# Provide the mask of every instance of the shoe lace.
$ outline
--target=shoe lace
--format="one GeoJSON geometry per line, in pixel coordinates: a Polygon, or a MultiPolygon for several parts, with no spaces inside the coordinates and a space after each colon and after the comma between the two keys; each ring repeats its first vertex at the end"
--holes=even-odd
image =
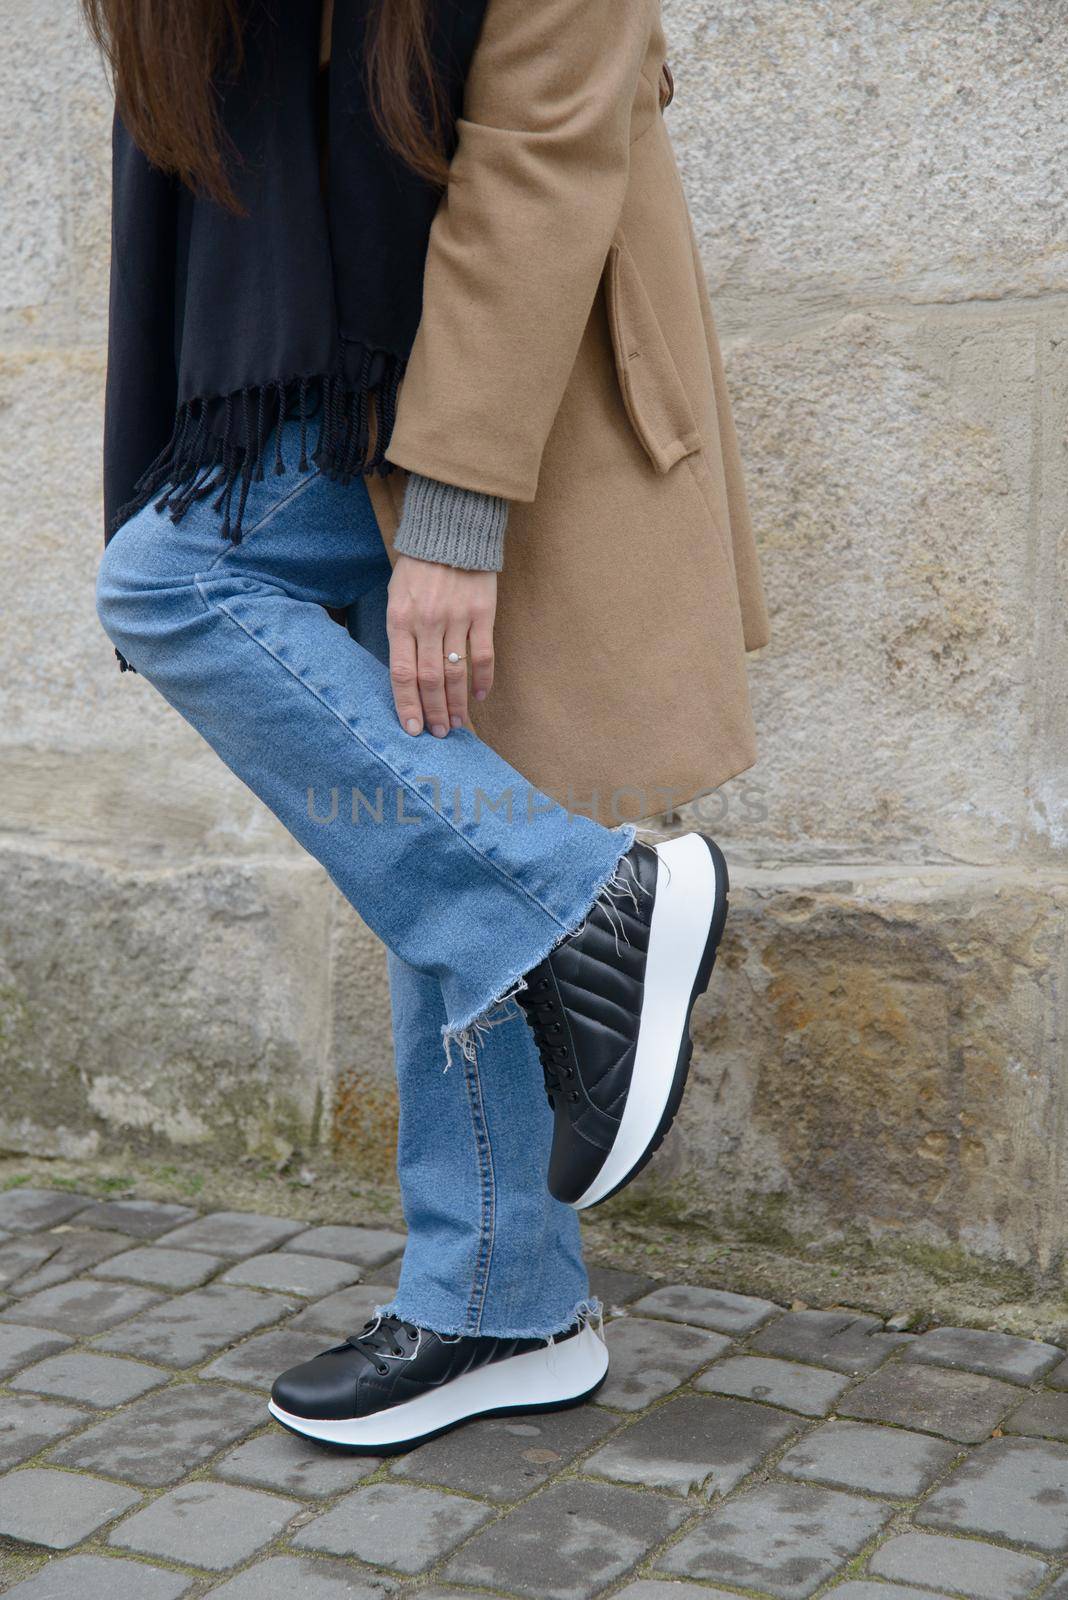
{"type": "Polygon", "coordinates": [[[359,1334],[350,1337],[346,1342],[374,1365],[376,1371],[382,1376],[388,1375],[389,1369],[385,1358],[410,1359],[415,1352],[404,1349],[399,1341],[402,1329],[418,1346],[420,1331],[417,1327],[393,1316],[372,1319],[359,1334]]]}
{"type": "Polygon", "coordinates": [[[565,1082],[573,1082],[575,1075],[566,1038],[561,1002],[548,976],[544,975],[518,997],[524,1009],[536,1045],[543,1070],[546,1092],[550,1105],[555,1108],[555,1094],[565,1094],[570,1101],[576,1102],[581,1098],[575,1087],[565,1088],[565,1082]]]}

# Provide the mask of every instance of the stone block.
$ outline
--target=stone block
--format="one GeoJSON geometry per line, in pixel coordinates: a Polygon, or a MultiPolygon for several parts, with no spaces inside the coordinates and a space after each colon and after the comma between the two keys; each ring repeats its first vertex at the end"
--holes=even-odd
{"type": "Polygon", "coordinates": [[[222,1258],[202,1252],[146,1246],[127,1250],[92,1269],[92,1276],[107,1279],[126,1280],[166,1290],[179,1291],[198,1287],[217,1274],[226,1264],[222,1258]]]}
{"type": "Polygon", "coordinates": [[[695,1386],[705,1392],[737,1396],[811,1416],[822,1416],[828,1412],[848,1385],[849,1377],[798,1363],[769,1358],[738,1355],[715,1363],[695,1381],[695,1386]]]}
{"type": "Polygon", "coordinates": [[[205,861],[173,868],[116,866],[104,854],[87,860],[46,846],[0,848],[0,935],[0,1070],[8,1087],[0,1117],[0,1136],[5,1148],[34,1154],[85,1157],[132,1142],[277,1158],[314,1141],[328,1071],[323,1048],[327,934],[336,894],[312,862],[205,861]],[[64,949],[64,984],[49,980],[51,952],[64,949]],[[159,972],[170,977],[161,991],[159,972]]]}
{"type": "Polygon", "coordinates": [[[798,1429],[798,1420],[764,1407],[737,1400],[686,1395],[659,1406],[618,1433],[585,1463],[585,1471],[617,1481],[686,1494],[704,1490],[710,1498],[727,1494],[798,1429]]]}
{"type": "Polygon", "coordinates": [[[775,1596],[779,1600],[805,1600],[877,1534],[891,1516],[891,1508],[833,1490],[791,1484],[771,1483],[747,1490],[704,1519],[657,1559],[659,1569],[686,1577],[723,1582],[775,1596]]]}
{"type": "Polygon", "coordinates": [[[925,1587],[938,1585],[970,1600],[1023,1600],[1032,1593],[1049,1571],[1047,1564],[1032,1557],[983,1542],[940,1535],[905,1532],[890,1539],[871,1556],[868,1564],[870,1572],[882,1578],[925,1587]]]}
{"type": "Polygon", "coordinates": [[[139,1492],[100,1478],[68,1474],[48,1469],[31,1468],[10,1474],[0,1483],[0,1534],[12,1540],[65,1550],[87,1538],[139,1502],[139,1492]]]}
{"type": "MultiPolygon", "coordinates": [[[[1048,1045],[1064,1031],[1057,1000],[1068,968],[1068,882],[1049,873],[940,868],[827,868],[740,868],[733,873],[731,940],[724,952],[714,1004],[702,1001],[695,1012],[695,1064],[669,1149],[638,1182],[647,1195],[670,1204],[678,1194],[758,1243],[766,1226],[778,1242],[784,1229],[802,1239],[838,1228],[944,1249],[1052,1271],[1068,1241],[1068,1211],[1059,1203],[1057,1142],[1021,1133],[1057,1124],[1063,1097],[1063,1052],[1048,1045]]],[[[758,1333],[754,1347],[792,1357],[775,1342],[791,1324],[786,1317],[758,1333]]]]}
{"type": "Polygon", "coordinates": [[[984,1331],[967,1328],[944,1327],[932,1330],[912,1342],[904,1355],[905,1361],[934,1364],[960,1370],[968,1370],[1023,1385],[1033,1384],[1044,1376],[1064,1358],[1064,1352],[1056,1346],[995,1331],[984,1331]]]}
{"type": "Polygon", "coordinates": [[[708,8],[701,0],[669,0],[664,10],[678,90],[667,118],[683,167],[715,295],[765,318],[781,299],[821,312],[830,301],[1000,301],[1068,287],[1068,261],[1048,212],[1057,191],[1062,148],[1042,111],[1064,98],[1063,17],[1056,13],[1045,32],[1028,6],[1011,6],[994,22],[980,13],[966,29],[950,0],[915,9],[903,0],[856,8],[750,7],[738,0],[708,8]]]}
{"type": "Polygon", "coordinates": [[[6,1307],[0,1316],[3,1320],[52,1327],[76,1337],[85,1337],[108,1329],[157,1305],[162,1297],[151,1289],[121,1284],[107,1284],[85,1279],[64,1283],[43,1289],[6,1307]]]}
{"type": "Polygon", "coordinates": [[[100,1409],[121,1405],[167,1382],[170,1375],[158,1368],[120,1357],[104,1356],[85,1350],[74,1350],[53,1355],[23,1370],[9,1381],[11,1389],[63,1398],[100,1409]]]}
{"type": "Polygon", "coordinates": [[[850,1312],[806,1310],[786,1314],[760,1332],[750,1343],[750,1348],[763,1354],[792,1358],[824,1366],[849,1375],[872,1371],[883,1363],[909,1336],[885,1332],[879,1319],[850,1312]]]}
{"type": "Polygon", "coordinates": [[[146,1200],[128,1199],[101,1202],[88,1208],[79,1218],[79,1226],[111,1229],[140,1240],[152,1239],[185,1223],[194,1220],[197,1214],[194,1208],[178,1204],[146,1200]]]}
{"type": "Polygon", "coordinates": [[[0,1228],[16,1233],[21,1233],[53,1228],[66,1222],[77,1213],[82,1212],[91,1204],[89,1197],[60,1191],[27,1187],[17,1187],[0,1195],[0,1228]]]}
{"type": "Polygon", "coordinates": [[[317,1444],[276,1427],[241,1444],[214,1465],[213,1474],[226,1480],[269,1489],[302,1499],[330,1498],[353,1486],[380,1465],[378,1458],[325,1450],[317,1444]]]}
{"type": "Polygon", "coordinates": [[[499,1589],[534,1600],[588,1600],[633,1568],[648,1552],[664,1540],[688,1514],[684,1505],[613,1484],[598,1485],[579,1481],[553,1485],[531,1498],[474,1537],[447,1565],[443,1575],[449,1583],[499,1589]]]}
{"type": "Polygon", "coordinates": [[[1018,1400],[1018,1390],[1000,1381],[973,1374],[894,1363],[864,1380],[839,1402],[839,1412],[844,1416],[926,1431],[963,1443],[977,1443],[988,1436],[1018,1400]]]}
{"type": "Polygon", "coordinates": [[[342,1556],[353,1556],[369,1564],[412,1574],[421,1573],[449,1552],[492,1514],[489,1507],[476,1501],[434,1490],[393,1483],[381,1483],[358,1489],[299,1531],[293,1541],[298,1548],[342,1556]]]}
{"type": "Polygon", "coordinates": [[[308,1329],[298,1330],[288,1326],[280,1330],[272,1330],[249,1339],[225,1351],[204,1369],[205,1376],[227,1379],[268,1392],[276,1379],[284,1370],[311,1359],[328,1346],[322,1335],[308,1329]]]}
{"type": "Polygon", "coordinates": [[[7,1592],[17,1600],[181,1600],[191,1592],[192,1581],[184,1574],[151,1566],[144,1562],[82,1554],[51,1561],[37,1573],[7,1592]]]}
{"type": "Polygon", "coordinates": [[[0,1324],[0,1380],[6,1381],[14,1373],[28,1365],[64,1348],[71,1342],[69,1336],[52,1330],[8,1324],[0,1324]]]}
{"type": "Polygon", "coordinates": [[[394,1586],[387,1578],[353,1569],[346,1564],[280,1554],[257,1563],[210,1592],[214,1600],[378,1600],[394,1586]]]}
{"type": "Polygon", "coordinates": [[[172,1489],[126,1520],[110,1535],[110,1542],[117,1547],[211,1571],[223,1571],[245,1561],[278,1536],[300,1508],[299,1502],[228,1484],[198,1480],[172,1489]]]}
{"type": "Polygon", "coordinates": [[[1053,1555],[1068,1555],[1068,1446],[1030,1438],[998,1438],[981,1445],[927,1500],[915,1518],[922,1525],[1005,1540],[1053,1555]]]}
{"type": "Polygon", "coordinates": [[[609,1374],[597,1397],[598,1403],[628,1411],[640,1411],[652,1401],[669,1393],[730,1346],[725,1336],[680,1324],[668,1324],[626,1315],[607,1324],[606,1338],[610,1354],[609,1374]]]}
{"type": "Polygon", "coordinates": [[[245,1258],[271,1250],[301,1231],[301,1224],[292,1219],[258,1214],[228,1211],[216,1211],[162,1234],[156,1241],[161,1248],[201,1251],[229,1258],[245,1258]]]}
{"type": "Polygon", "coordinates": [[[83,1408],[26,1395],[0,1395],[0,1472],[35,1455],[49,1444],[80,1427],[91,1418],[91,1412],[83,1408]]]}
{"type": "Polygon", "coordinates": [[[212,1285],[178,1296],[135,1317],[99,1340],[101,1348],[139,1357],[175,1368],[191,1367],[244,1336],[280,1319],[293,1308],[291,1303],[278,1296],[227,1285],[212,1285]]]}
{"type": "Polygon", "coordinates": [[[378,1268],[401,1252],[406,1242],[406,1235],[389,1229],[349,1226],[328,1225],[312,1228],[293,1237],[281,1246],[282,1250],[327,1257],[350,1263],[362,1269],[378,1268]]]}
{"type": "Polygon", "coordinates": [[[308,1298],[320,1298],[351,1285],[359,1276],[359,1269],[346,1262],[293,1251],[281,1250],[254,1256],[226,1270],[221,1277],[220,1282],[243,1284],[308,1298]]]}
{"type": "Polygon", "coordinates": [[[603,1411],[587,1406],[557,1413],[490,1419],[473,1423],[418,1448],[399,1458],[391,1470],[395,1476],[444,1486],[449,1489],[500,1502],[518,1500],[561,1471],[616,1426],[616,1419],[603,1411]]]}
{"type": "Polygon", "coordinates": [[[835,1420],[818,1427],[788,1451],[778,1464],[778,1471],[788,1477],[871,1494],[906,1499],[918,1497],[953,1461],[959,1452],[955,1446],[923,1434],[909,1432],[900,1428],[878,1427],[856,1422],[835,1420]]]}
{"type": "Polygon", "coordinates": [[[633,1308],[635,1315],[660,1317],[710,1329],[737,1338],[751,1332],[776,1314],[780,1308],[765,1300],[703,1288],[680,1285],[659,1288],[639,1301],[633,1308]]]}
{"type": "Polygon", "coordinates": [[[263,1422],[263,1405],[252,1395],[218,1384],[194,1383],[176,1385],[159,1394],[148,1395],[127,1405],[52,1452],[50,1459],[61,1466],[100,1472],[147,1487],[161,1487],[176,1482],[220,1450],[250,1433],[263,1422]]]}

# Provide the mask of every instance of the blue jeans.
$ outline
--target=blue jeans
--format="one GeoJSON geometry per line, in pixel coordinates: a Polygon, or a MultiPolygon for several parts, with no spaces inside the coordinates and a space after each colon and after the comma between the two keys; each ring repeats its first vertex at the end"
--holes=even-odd
{"type": "Polygon", "coordinates": [[[560,1331],[588,1295],[575,1216],[544,1189],[552,1121],[540,1087],[540,1066],[525,1022],[508,998],[523,975],[584,919],[633,839],[633,828],[607,829],[548,800],[467,729],[412,738],[398,723],[383,655],[381,611],[390,566],[365,488],[297,472],[298,424],[283,428],[284,472],[251,484],[240,545],[221,540],[219,519],[207,500],[195,501],[178,525],[148,506],[118,531],[105,550],[98,579],[98,610],[103,627],[128,661],[187,719],[317,860],[389,950],[395,1050],[401,1103],[399,1167],[409,1238],[394,1311],[415,1323],[444,1332],[517,1336],[560,1331]],[[325,608],[364,613],[369,649],[331,619],[325,608]],[[442,1038],[461,1044],[443,1072],[442,1038]]]}

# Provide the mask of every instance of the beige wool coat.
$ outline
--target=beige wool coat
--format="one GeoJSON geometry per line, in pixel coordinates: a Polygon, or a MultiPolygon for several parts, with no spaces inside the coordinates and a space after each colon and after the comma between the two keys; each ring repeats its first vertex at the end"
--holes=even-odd
{"type": "MultiPolygon", "coordinates": [[[[422,317],[399,402],[389,458],[396,466],[512,501],[498,594],[495,687],[471,717],[477,732],[537,788],[607,824],[649,816],[713,789],[754,763],[756,752],[744,654],[767,643],[768,621],[721,359],[693,229],[663,114],[672,85],[658,0],[491,0],[469,77],[450,182],[432,227],[422,317]]],[[[373,504],[388,550],[400,516],[404,471],[371,482],[373,504]]]]}

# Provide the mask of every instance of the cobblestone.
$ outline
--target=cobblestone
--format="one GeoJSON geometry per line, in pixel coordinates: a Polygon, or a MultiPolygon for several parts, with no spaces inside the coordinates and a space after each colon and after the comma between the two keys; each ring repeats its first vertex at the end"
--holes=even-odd
{"type": "Polygon", "coordinates": [[[822,1369],[772,1358],[736,1356],[717,1362],[696,1380],[696,1387],[704,1391],[752,1399],[810,1416],[825,1416],[849,1384],[847,1377],[822,1369]]]}
{"type": "Polygon", "coordinates": [[[0,1194],[0,1229],[18,1233],[54,1227],[65,1222],[77,1213],[85,1210],[91,1204],[90,1197],[50,1190],[21,1187],[0,1194]]]}
{"type": "Polygon", "coordinates": [[[303,1363],[321,1352],[324,1347],[324,1336],[313,1331],[300,1331],[288,1327],[258,1335],[219,1356],[205,1370],[205,1376],[229,1379],[267,1392],[278,1375],[290,1367],[303,1363]]]}
{"type": "Polygon", "coordinates": [[[211,1285],[178,1296],[155,1309],[135,1317],[99,1342],[102,1348],[136,1356],[177,1368],[193,1366],[240,1338],[277,1320],[290,1310],[292,1303],[274,1295],[264,1294],[234,1286],[211,1285]]]}
{"type": "Polygon", "coordinates": [[[604,1405],[632,1411],[642,1410],[650,1402],[669,1393],[695,1372],[729,1347],[726,1337],[689,1326],[663,1323],[626,1316],[606,1324],[606,1336],[611,1358],[609,1375],[597,1398],[604,1405]]]}
{"type": "Polygon", "coordinates": [[[21,1368],[67,1346],[71,1342],[68,1335],[37,1327],[0,1324],[0,1381],[6,1380],[21,1368]]]}
{"type": "Polygon", "coordinates": [[[777,1482],[752,1489],[718,1509],[677,1543],[657,1564],[665,1571],[759,1589],[784,1600],[804,1600],[870,1541],[890,1517],[891,1509],[839,1491],[777,1482]]]}
{"type": "Polygon", "coordinates": [[[44,1448],[89,1420],[93,1414],[85,1409],[27,1395],[0,1395],[0,1470],[13,1466],[35,1455],[44,1448]]]}
{"type": "Polygon", "coordinates": [[[1056,1346],[956,1327],[905,1337],[852,1310],[785,1312],[762,1299],[680,1284],[659,1285],[626,1269],[596,1268],[592,1291],[620,1312],[606,1325],[613,1370],[596,1403],[556,1414],[489,1418],[386,1462],[330,1450],[285,1433],[268,1420],[263,1393],[280,1371],[356,1331],[392,1293],[403,1236],[377,1228],[317,1226],[245,1213],[195,1214],[191,1208],[14,1190],[0,1233],[0,1284],[20,1288],[0,1312],[0,1469],[0,1536],[22,1565],[0,1565],[0,1589],[20,1600],[380,1600],[389,1593],[426,1600],[726,1600],[746,1593],[770,1600],[1016,1600],[1068,1600],[1068,1360],[1056,1346]],[[34,1286],[31,1274],[62,1270],[66,1281],[34,1286]]]}
{"type": "Polygon", "coordinates": [[[833,1311],[806,1310],[785,1315],[761,1330],[751,1341],[751,1349],[767,1354],[814,1363],[847,1374],[867,1373],[881,1365],[894,1350],[911,1339],[909,1335],[885,1333],[877,1318],[833,1311]]]}
{"type": "Polygon", "coordinates": [[[275,1249],[284,1241],[302,1231],[302,1225],[291,1219],[236,1212],[216,1212],[184,1224],[159,1236],[157,1242],[167,1247],[204,1251],[233,1259],[251,1256],[275,1249]]]}
{"type": "Polygon", "coordinates": [[[214,1475],[227,1480],[275,1490],[301,1498],[328,1498],[352,1488],[381,1464],[377,1458],[327,1451],[278,1428],[240,1444],[213,1467],[214,1475]]]}
{"type": "Polygon", "coordinates": [[[0,1484],[0,1535],[14,1540],[57,1549],[69,1549],[138,1503],[140,1494],[121,1485],[85,1475],[71,1475],[52,1470],[32,1468],[9,1474],[0,1484]]]}
{"type": "Polygon", "coordinates": [[[1000,1333],[963,1328],[945,1327],[933,1330],[914,1340],[904,1354],[905,1360],[971,1371],[1018,1384],[1030,1384],[1041,1378],[1060,1362],[1064,1353],[1055,1346],[1000,1333]]]}
{"type": "Polygon", "coordinates": [[[577,1455],[593,1446],[617,1424],[617,1419],[592,1406],[553,1414],[487,1420],[426,1444],[394,1462],[393,1475],[438,1484],[497,1501],[517,1500],[566,1466],[577,1455]]]}
{"type": "Polygon", "coordinates": [[[1031,1396],[1004,1421],[1003,1428],[1006,1433],[1044,1437],[1068,1443],[1068,1393],[1042,1393],[1031,1396]]]}
{"type": "Polygon", "coordinates": [[[633,1309],[639,1315],[658,1316],[709,1329],[732,1337],[751,1332],[777,1313],[779,1308],[765,1300],[713,1290],[683,1286],[662,1287],[636,1303],[633,1309]]]}
{"type": "Polygon", "coordinates": [[[94,1555],[72,1555],[51,1561],[36,1574],[6,1591],[7,1600],[180,1600],[191,1592],[192,1582],[186,1575],[150,1566],[143,1562],[119,1558],[110,1559],[94,1555]]]}
{"type": "Polygon", "coordinates": [[[391,1230],[345,1226],[323,1226],[306,1230],[287,1241],[281,1248],[305,1254],[322,1256],[350,1263],[366,1271],[383,1265],[401,1253],[405,1243],[404,1235],[391,1230]]]}
{"type": "Polygon", "coordinates": [[[171,1291],[180,1291],[199,1287],[226,1265],[224,1259],[200,1252],[147,1246],[127,1250],[92,1269],[92,1276],[109,1279],[126,1280],[171,1291]]]}
{"type": "Polygon", "coordinates": [[[10,1381],[10,1388],[68,1399],[96,1408],[108,1408],[125,1403],[168,1381],[169,1375],[164,1371],[126,1358],[98,1355],[92,1352],[77,1350],[50,1356],[23,1371],[10,1381]]]}
{"type": "Polygon", "coordinates": [[[359,1284],[331,1295],[307,1307],[292,1319],[287,1326],[296,1330],[313,1329],[333,1338],[334,1343],[356,1332],[373,1316],[376,1305],[388,1303],[393,1297],[393,1288],[377,1280],[374,1284],[359,1284]]]}
{"type": "Polygon", "coordinates": [[[593,1265],[589,1273],[591,1295],[603,1303],[609,1311],[620,1310],[631,1305],[656,1287],[655,1280],[627,1270],[599,1265],[593,1265]]]}
{"type": "Polygon", "coordinates": [[[920,1429],[964,1443],[976,1443],[986,1438],[1019,1400],[1019,1391],[1010,1385],[979,1375],[917,1366],[893,1365],[863,1382],[838,1404],[841,1415],[920,1429]]]}
{"type": "Polygon", "coordinates": [[[152,1239],[196,1218],[197,1212],[193,1208],[178,1204],[132,1200],[102,1201],[79,1214],[79,1226],[112,1229],[137,1239],[152,1239]]]}
{"type": "Polygon", "coordinates": [[[211,1590],[211,1600],[378,1600],[393,1587],[391,1581],[381,1576],[364,1573],[345,1564],[290,1556],[277,1556],[257,1563],[234,1578],[211,1590]]]}
{"type": "Polygon", "coordinates": [[[46,1236],[55,1246],[46,1260],[38,1266],[21,1274],[9,1287],[9,1293],[17,1297],[28,1296],[38,1291],[66,1281],[123,1250],[126,1242],[119,1236],[105,1230],[85,1229],[78,1226],[65,1233],[56,1231],[46,1236]]]}
{"type": "Polygon", "coordinates": [[[359,1269],[347,1262],[316,1255],[281,1250],[276,1252],[254,1256],[230,1268],[222,1274],[220,1282],[241,1284],[298,1295],[303,1298],[318,1298],[335,1292],[354,1283],[359,1275],[359,1269]]]}
{"type": "Polygon", "coordinates": [[[1047,1564],[1032,1557],[984,1543],[936,1534],[905,1533],[890,1539],[873,1554],[868,1565],[871,1573],[887,1579],[926,1586],[940,1585],[970,1600],[1025,1600],[1049,1572],[1047,1564]]]}
{"type": "Polygon", "coordinates": [[[1068,1446],[1033,1439],[1001,1438],[982,1444],[927,1501],[916,1517],[920,1524],[986,1535],[1052,1554],[1068,1554],[1068,1446]]]}
{"type": "Polygon", "coordinates": [[[0,1284],[9,1293],[26,1276],[46,1263],[60,1249],[60,1239],[52,1234],[38,1235],[29,1234],[20,1236],[6,1236],[0,1247],[0,1284]]]}
{"type": "Polygon", "coordinates": [[[253,1430],[264,1418],[259,1400],[239,1390],[211,1384],[173,1386],[162,1394],[148,1395],[103,1420],[52,1452],[50,1459],[60,1465],[101,1472],[142,1485],[158,1487],[174,1483],[218,1451],[253,1430]]]}
{"type": "Polygon", "coordinates": [[[445,1568],[445,1577],[454,1582],[498,1587],[534,1600],[586,1600],[630,1570],[652,1547],[658,1545],[688,1514],[685,1506],[632,1489],[580,1482],[554,1485],[512,1511],[472,1540],[445,1568]]]}
{"type": "Polygon", "coordinates": [[[0,1319],[53,1327],[74,1336],[83,1337],[109,1328],[157,1304],[162,1295],[145,1288],[102,1283],[88,1279],[81,1279],[44,1289],[5,1309],[0,1315],[0,1319]]]}
{"type": "Polygon", "coordinates": [[[300,1502],[233,1485],[202,1481],[196,1481],[174,1488],[128,1518],[110,1535],[110,1542],[118,1547],[213,1571],[224,1571],[250,1558],[281,1532],[300,1508],[300,1502]]]}
{"type": "Polygon", "coordinates": [[[832,1421],[821,1426],[788,1451],[779,1464],[779,1470],[784,1476],[880,1495],[902,1498],[916,1497],[950,1466],[958,1453],[957,1447],[923,1434],[847,1421],[832,1421]]]}
{"type": "Polygon", "coordinates": [[[299,1532],[293,1540],[296,1547],[339,1555],[352,1555],[367,1563],[413,1574],[425,1571],[491,1516],[490,1508],[476,1501],[436,1490],[391,1483],[380,1483],[356,1490],[299,1532]]]}
{"type": "Polygon", "coordinates": [[[590,1458],[586,1470],[618,1481],[666,1489],[685,1494],[706,1490],[709,1496],[726,1494],[798,1428],[797,1419],[745,1401],[691,1395],[669,1401],[630,1425],[590,1458]]]}

